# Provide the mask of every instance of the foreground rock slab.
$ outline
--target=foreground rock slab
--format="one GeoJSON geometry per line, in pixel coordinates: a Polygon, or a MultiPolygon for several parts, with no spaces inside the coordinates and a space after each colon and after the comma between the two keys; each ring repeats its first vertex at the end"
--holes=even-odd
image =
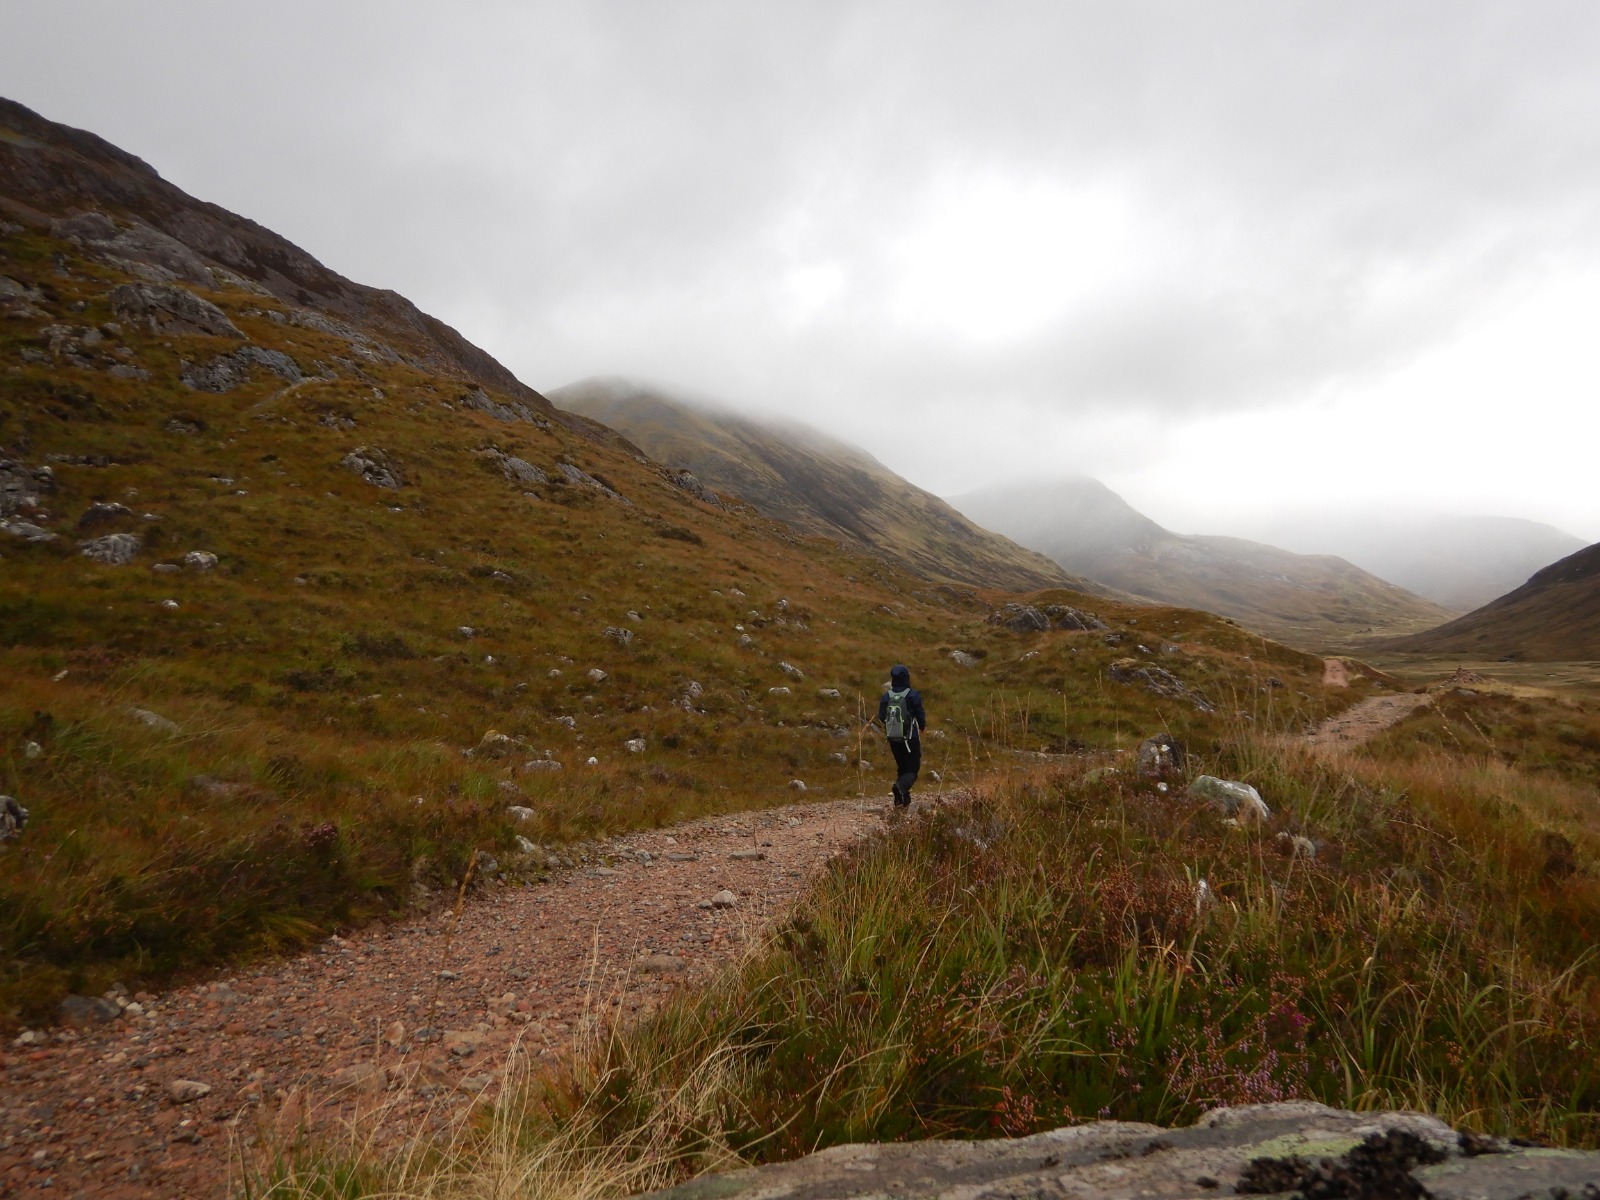
{"type": "Polygon", "coordinates": [[[899,1200],[1012,1200],[1017,1197],[1194,1198],[1244,1194],[1310,1194],[1356,1198],[1433,1197],[1442,1200],[1504,1200],[1593,1196],[1600,1187],[1600,1153],[1541,1149],[1458,1133],[1435,1118],[1413,1113],[1353,1113],[1303,1101],[1212,1110],[1193,1127],[1173,1129],[1138,1123],[1099,1122],[1012,1140],[866,1144],[835,1147],[795,1161],[705,1177],[654,1195],[665,1200],[844,1200],[851,1197],[895,1197],[899,1200]]]}

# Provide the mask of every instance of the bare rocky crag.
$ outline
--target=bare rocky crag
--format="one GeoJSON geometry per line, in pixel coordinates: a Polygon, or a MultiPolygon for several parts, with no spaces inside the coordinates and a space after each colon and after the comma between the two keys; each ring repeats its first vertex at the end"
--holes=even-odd
{"type": "Polygon", "coordinates": [[[89,132],[55,123],[12,101],[0,97],[0,216],[38,229],[52,226],[107,256],[156,268],[160,279],[179,279],[208,288],[239,280],[282,301],[331,317],[336,324],[350,323],[407,349],[424,368],[518,397],[547,417],[555,415],[546,400],[483,350],[397,293],[358,284],[327,268],[308,253],[255,222],[191,196],[164,179],[148,163],[89,132]]]}
{"type": "Polygon", "coordinates": [[[1282,1194],[1367,1200],[1435,1197],[1439,1200],[1530,1200],[1600,1196],[1600,1153],[1546,1149],[1456,1131],[1433,1117],[1412,1113],[1353,1113],[1306,1101],[1214,1109],[1192,1127],[1173,1129],[1138,1123],[1102,1121],[1017,1139],[850,1145],[835,1147],[795,1161],[704,1177],[654,1195],[662,1200],[842,1200],[853,1197],[911,1200],[1010,1200],[1017,1197],[1093,1197],[1097,1200],[1132,1200],[1136,1197],[1199,1198],[1239,1194],[1282,1194]]]}

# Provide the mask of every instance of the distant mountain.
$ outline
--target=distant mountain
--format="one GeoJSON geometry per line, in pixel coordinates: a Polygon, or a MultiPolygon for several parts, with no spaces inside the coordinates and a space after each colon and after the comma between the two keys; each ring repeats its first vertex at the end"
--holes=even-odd
{"type": "Polygon", "coordinates": [[[1282,516],[1249,532],[1254,536],[1301,551],[1336,554],[1439,605],[1459,611],[1474,609],[1515,589],[1541,568],[1585,547],[1586,541],[1547,524],[1512,517],[1409,514],[1388,510],[1359,513],[1282,516]]]}
{"type": "Polygon", "coordinates": [[[939,498],[910,484],[861,450],[797,423],[770,423],[705,408],[666,393],[618,380],[587,380],[551,391],[555,405],[613,428],[658,462],[690,470],[709,486],[740,498],[765,515],[782,521],[804,533],[822,535],[871,552],[926,577],[1015,591],[1054,587],[1103,592],[1087,580],[1076,578],[1046,557],[977,526],[939,498]]]}
{"type": "Polygon", "coordinates": [[[1075,478],[1049,484],[1012,486],[952,498],[953,505],[977,522],[1045,554],[1066,569],[1145,598],[1227,615],[1250,627],[1300,645],[1332,646],[1358,635],[1412,632],[1448,618],[1451,612],[1336,557],[1298,554],[1239,538],[1177,535],[1135,510],[1113,491],[1093,479],[1075,478]]]}
{"type": "Polygon", "coordinates": [[[1416,653],[1454,655],[1473,660],[1600,661],[1600,545],[1595,543],[1537,572],[1522,586],[1480,608],[1433,630],[1383,643],[1382,649],[1416,653]]]}

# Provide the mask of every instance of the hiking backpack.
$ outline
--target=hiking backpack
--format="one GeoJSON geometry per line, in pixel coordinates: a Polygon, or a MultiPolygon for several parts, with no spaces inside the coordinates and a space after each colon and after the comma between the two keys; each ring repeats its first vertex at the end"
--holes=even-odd
{"type": "Polygon", "coordinates": [[[909,737],[911,723],[906,710],[906,702],[910,692],[909,688],[897,692],[892,689],[887,692],[888,701],[885,713],[885,731],[887,738],[902,739],[909,737]]]}

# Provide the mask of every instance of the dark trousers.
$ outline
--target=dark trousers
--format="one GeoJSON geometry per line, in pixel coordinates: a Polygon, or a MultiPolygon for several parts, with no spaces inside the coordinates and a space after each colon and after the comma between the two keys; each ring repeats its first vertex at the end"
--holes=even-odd
{"type": "Polygon", "coordinates": [[[920,769],[922,752],[920,738],[905,739],[889,738],[888,743],[896,762],[897,772],[896,788],[898,793],[898,803],[909,803],[911,790],[917,779],[920,769]]]}

